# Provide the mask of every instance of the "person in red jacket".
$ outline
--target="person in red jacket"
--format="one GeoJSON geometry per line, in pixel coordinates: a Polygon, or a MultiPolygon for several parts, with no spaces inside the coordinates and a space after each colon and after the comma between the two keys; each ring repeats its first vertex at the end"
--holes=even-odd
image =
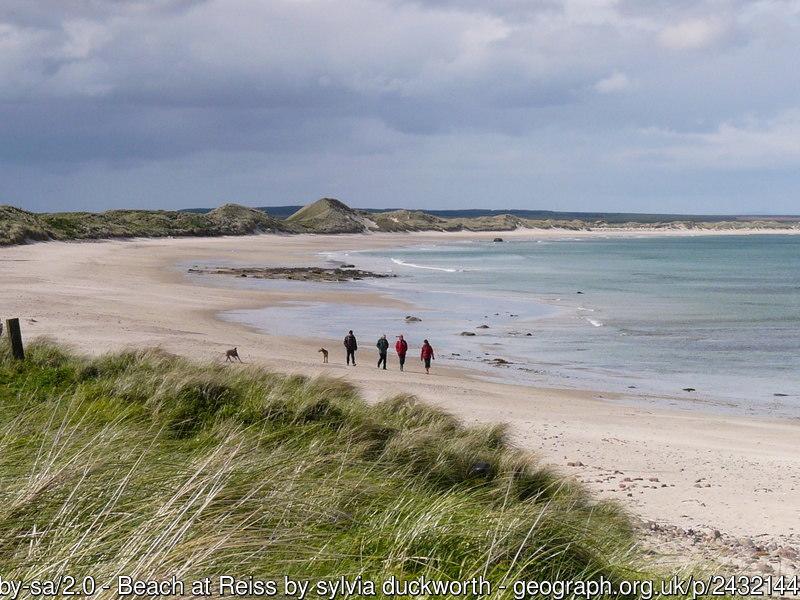
{"type": "Polygon", "coordinates": [[[395,345],[395,349],[399,360],[400,370],[403,372],[406,355],[408,348],[408,344],[404,339],[403,335],[399,335],[397,341],[395,345]]]}
{"type": "Polygon", "coordinates": [[[426,374],[429,374],[430,364],[431,366],[431,360],[435,360],[434,352],[432,347],[429,343],[427,339],[425,339],[421,349],[420,359],[424,362],[426,374]]]}

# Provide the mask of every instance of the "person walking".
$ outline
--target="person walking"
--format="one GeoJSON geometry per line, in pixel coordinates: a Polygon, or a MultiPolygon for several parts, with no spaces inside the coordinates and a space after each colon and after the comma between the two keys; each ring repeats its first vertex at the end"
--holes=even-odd
{"type": "Polygon", "coordinates": [[[376,345],[378,349],[379,353],[379,357],[377,365],[379,369],[383,364],[383,369],[386,371],[387,355],[389,343],[384,333],[378,340],[376,345]]]}
{"type": "Polygon", "coordinates": [[[345,336],[343,343],[347,353],[347,365],[349,365],[352,357],[352,362],[353,366],[356,366],[355,352],[358,350],[356,337],[354,335],[352,330],[350,330],[347,336],[345,336]]]}
{"type": "Polygon", "coordinates": [[[431,361],[435,359],[434,352],[432,347],[429,343],[427,339],[425,339],[421,349],[420,358],[424,363],[426,374],[429,374],[429,370],[431,365],[431,361]]]}
{"type": "Polygon", "coordinates": [[[399,335],[397,341],[395,345],[395,349],[398,356],[400,368],[402,372],[404,369],[404,365],[408,348],[408,344],[404,339],[403,335],[399,335]]]}

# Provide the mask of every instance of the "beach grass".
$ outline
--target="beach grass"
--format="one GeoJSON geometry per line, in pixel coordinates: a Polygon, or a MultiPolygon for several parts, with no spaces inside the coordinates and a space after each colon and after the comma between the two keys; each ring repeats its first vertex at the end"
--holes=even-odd
{"type": "MultiPolygon", "coordinates": [[[[0,568],[4,578],[93,577],[99,585],[121,574],[142,578],[193,578],[229,575],[279,579],[285,576],[315,580],[341,577],[465,580],[481,576],[499,585],[517,580],[644,579],[657,577],[637,553],[631,521],[616,503],[594,500],[583,487],[509,445],[503,426],[465,427],[451,415],[404,395],[367,405],[352,386],[341,380],[277,374],[247,365],[197,364],[157,350],[128,351],[92,358],[78,356],[44,339],[28,345],[26,361],[13,361],[3,343],[0,352],[0,568]]],[[[510,589],[494,589],[491,598],[512,597],[510,589]]]]}

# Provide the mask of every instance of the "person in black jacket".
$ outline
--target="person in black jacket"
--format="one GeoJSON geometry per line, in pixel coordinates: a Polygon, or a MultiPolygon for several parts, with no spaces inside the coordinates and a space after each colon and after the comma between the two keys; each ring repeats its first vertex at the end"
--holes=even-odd
{"type": "Polygon", "coordinates": [[[346,335],[343,342],[347,353],[347,364],[349,365],[352,357],[352,362],[353,366],[356,366],[355,353],[357,350],[357,341],[354,335],[352,330],[350,330],[347,336],[346,335]]]}
{"type": "Polygon", "coordinates": [[[383,369],[386,370],[387,355],[389,344],[385,334],[379,338],[376,345],[379,351],[379,357],[377,365],[379,369],[383,364],[383,369]]]}

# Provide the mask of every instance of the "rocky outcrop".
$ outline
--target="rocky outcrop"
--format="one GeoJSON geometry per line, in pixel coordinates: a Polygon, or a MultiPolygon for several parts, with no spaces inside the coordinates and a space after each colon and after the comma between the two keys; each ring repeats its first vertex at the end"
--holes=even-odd
{"type": "Polygon", "coordinates": [[[350,268],[296,267],[200,267],[196,266],[188,269],[188,273],[199,274],[205,274],[226,275],[247,278],[264,279],[280,279],[300,281],[315,281],[338,282],[375,278],[397,277],[389,273],[380,273],[350,268]]]}

